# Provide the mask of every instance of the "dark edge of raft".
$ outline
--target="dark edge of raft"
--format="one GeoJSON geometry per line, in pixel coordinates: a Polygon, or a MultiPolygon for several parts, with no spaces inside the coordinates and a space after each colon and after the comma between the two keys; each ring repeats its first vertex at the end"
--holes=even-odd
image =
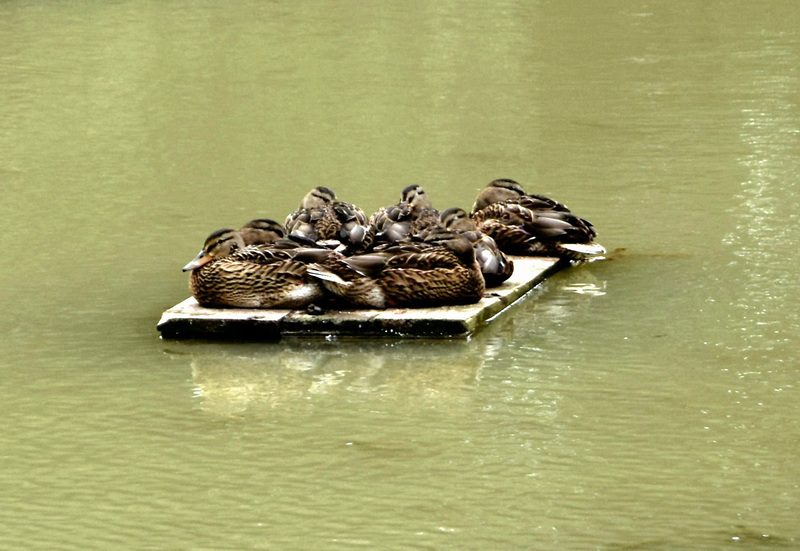
{"type": "Polygon", "coordinates": [[[251,341],[276,340],[285,337],[313,337],[346,336],[370,337],[393,336],[440,338],[456,337],[466,338],[506,309],[551,275],[570,266],[570,262],[548,257],[515,257],[513,259],[515,266],[514,275],[501,286],[488,289],[485,297],[476,304],[433,308],[370,310],[339,310],[313,316],[301,310],[269,309],[205,308],[198,305],[194,298],[189,298],[164,312],[157,326],[163,338],[172,339],[200,338],[205,339],[230,339],[251,341]]]}

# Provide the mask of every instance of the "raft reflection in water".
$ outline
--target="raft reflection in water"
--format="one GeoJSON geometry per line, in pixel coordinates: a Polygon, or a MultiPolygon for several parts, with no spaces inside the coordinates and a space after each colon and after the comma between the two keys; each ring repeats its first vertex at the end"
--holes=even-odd
{"type": "MultiPolygon", "coordinates": [[[[492,325],[469,339],[435,340],[380,338],[367,340],[342,337],[330,340],[290,338],[274,343],[254,343],[167,341],[165,352],[176,359],[189,358],[194,394],[203,410],[222,417],[252,415],[277,409],[285,409],[309,412],[321,401],[331,399],[355,404],[368,401],[390,402],[407,407],[434,407],[442,402],[469,405],[481,383],[484,367],[502,356],[501,351],[518,337],[517,333],[527,334],[529,329],[552,327],[562,324],[588,307],[593,298],[603,295],[606,282],[597,280],[588,269],[579,268],[559,273],[523,300],[530,302],[512,313],[504,314],[492,325]],[[572,300],[560,300],[558,295],[573,296],[577,293],[586,298],[577,304],[572,300]]],[[[547,331],[535,330],[545,341],[547,331]]]]}
{"type": "Polygon", "coordinates": [[[313,409],[315,402],[332,397],[350,402],[361,402],[366,395],[393,402],[406,401],[422,407],[427,402],[467,400],[476,387],[485,355],[471,343],[461,340],[431,343],[415,341],[378,340],[369,342],[339,341],[312,342],[286,341],[265,345],[219,343],[190,345],[192,377],[195,396],[201,400],[203,410],[222,416],[248,415],[277,408],[298,409],[313,409]]]}

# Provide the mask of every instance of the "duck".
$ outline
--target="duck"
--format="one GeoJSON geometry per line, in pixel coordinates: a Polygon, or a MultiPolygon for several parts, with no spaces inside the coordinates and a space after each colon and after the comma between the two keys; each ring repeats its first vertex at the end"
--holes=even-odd
{"type": "Polygon", "coordinates": [[[499,179],[492,182],[478,194],[470,216],[479,231],[492,237],[502,251],[508,254],[557,257],[575,261],[587,260],[605,254],[605,248],[594,240],[596,232],[591,222],[574,214],[563,204],[544,196],[527,194],[518,182],[508,179],[499,179]]]}
{"type": "Polygon", "coordinates": [[[463,208],[453,207],[442,211],[440,215],[441,224],[446,230],[459,233],[465,237],[472,243],[477,261],[485,281],[487,287],[495,287],[503,283],[513,274],[514,266],[513,261],[500,250],[494,239],[478,230],[476,225],[463,208]]]}
{"type": "Polygon", "coordinates": [[[563,204],[546,196],[527,193],[519,182],[511,179],[503,178],[494,180],[479,192],[473,205],[471,215],[495,203],[515,203],[530,209],[544,209],[569,212],[568,208],[563,204]]]}
{"type": "Polygon", "coordinates": [[[440,226],[439,213],[433,206],[423,187],[414,183],[404,188],[401,193],[400,202],[380,209],[370,216],[369,225],[375,236],[374,243],[399,243],[411,241],[413,237],[431,228],[440,226]]]}
{"type": "Polygon", "coordinates": [[[190,271],[189,285],[192,295],[201,306],[216,308],[303,308],[324,297],[324,290],[317,280],[308,277],[307,269],[308,264],[325,260],[335,252],[327,249],[301,248],[285,249],[262,245],[246,245],[240,232],[230,229],[220,229],[208,235],[198,256],[182,268],[184,272],[190,271]]]}
{"type": "Polygon", "coordinates": [[[371,245],[373,238],[366,216],[362,210],[355,205],[338,200],[334,191],[324,186],[318,186],[309,191],[303,198],[298,209],[287,216],[284,226],[286,237],[303,242],[319,243],[325,245],[347,249],[348,254],[365,251],[371,245]]]}
{"type": "Polygon", "coordinates": [[[430,228],[439,226],[440,220],[440,213],[433,207],[432,203],[424,189],[421,185],[412,184],[402,190],[401,201],[409,206],[411,212],[412,226],[411,228],[412,234],[418,234],[430,228]]]}
{"type": "Polygon", "coordinates": [[[476,260],[473,245],[464,237],[457,234],[440,232],[428,236],[425,242],[382,245],[369,253],[345,257],[328,258],[325,262],[311,264],[308,268],[308,275],[320,281],[327,291],[341,300],[348,306],[358,308],[413,308],[475,303],[482,299],[485,289],[485,283],[476,260]]]}
{"type": "Polygon", "coordinates": [[[471,216],[478,230],[492,237],[504,253],[528,256],[548,256],[578,261],[600,256],[606,253],[604,246],[592,241],[596,234],[590,223],[570,212],[541,209],[537,210],[529,209],[518,204],[494,203],[471,216]]]}
{"type": "Polygon", "coordinates": [[[407,203],[400,202],[400,203],[381,208],[370,216],[369,225],[374,236],[373,246],[382,243],[393,243],[395,244],[409,241],[411,237],[412,227],[412,213],[410,208],[407,203]]]}

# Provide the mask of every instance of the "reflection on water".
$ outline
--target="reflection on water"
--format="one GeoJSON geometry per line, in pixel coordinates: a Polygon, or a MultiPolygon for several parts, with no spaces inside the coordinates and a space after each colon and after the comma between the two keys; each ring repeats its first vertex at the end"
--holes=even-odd
{"type": "Polygon", "coordinates": [[[312,408],[321,397],[338,400],[344,404],[363,400],[358,395],[369,395],[368,399],[399,403],[411,408],[459,403],[469,399],[477,384],[484,357],[482,349],[475,344],[460,341],[441,343],[435,345],[400,341],[387,343],[331,342],[306,342],[287,340],[279,343],[256,346],[227,344],[205,345],[195,343],[184,345],[170,342],[167,353],[188,354],[191,359],[192,379],[195,397],[200,400],[204,410],[220,415],[255,414],[261,409],[282,408],[295,409],[312,408]]]}
{"type": "Polygon", "coordinates": [[[483,368],[487,361],[508,362],[510,344],[515,338],[515,312],[526,307],[533,310],[535,326],[550,331],[591,308],[591,297],[604,296],[607,283],[596,278],[589,269],[576,268],[565,271],[533,291],[469,340],[412,340],[377,339],[367,342],[360,339],[334,338],[310,340],[291,338],[269,344],[204,343],[200,342],[165,341],[164,352],[177,361],[189,357],[195,397],[206,411],[222,416],[246,414],[250,416],[275,408],[298,410],[314,408],[317,399],[332,399],[347,403],[377,400],[410,408],[467,405],[472,401],[481,381],[483,368]],[[534,303],[536,296],[561,290],[565,299],[534,303]],[[581,300],[569,299],[571,294],[581,295],[581,300]]]}

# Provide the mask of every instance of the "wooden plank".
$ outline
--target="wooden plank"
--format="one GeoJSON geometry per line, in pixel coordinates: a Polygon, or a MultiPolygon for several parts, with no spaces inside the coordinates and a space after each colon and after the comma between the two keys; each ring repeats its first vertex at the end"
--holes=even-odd
{"type": "Polygon", "coordinates": [[[509,307],[552,273],[569,266],[568,262],[553,258],[531,257],[512,257],[515,264],[514,275],[501,286],[489,289],[486,296],[476,304],[433,308],[370,310],[337,310],[318,315],[311,315],[302,310],[202,308],[192,297],[163,312],[157,327],[164,338],[230,338],[246,340],[267,340],[285,337],[363,336],[467,337],[509,307]]]}

